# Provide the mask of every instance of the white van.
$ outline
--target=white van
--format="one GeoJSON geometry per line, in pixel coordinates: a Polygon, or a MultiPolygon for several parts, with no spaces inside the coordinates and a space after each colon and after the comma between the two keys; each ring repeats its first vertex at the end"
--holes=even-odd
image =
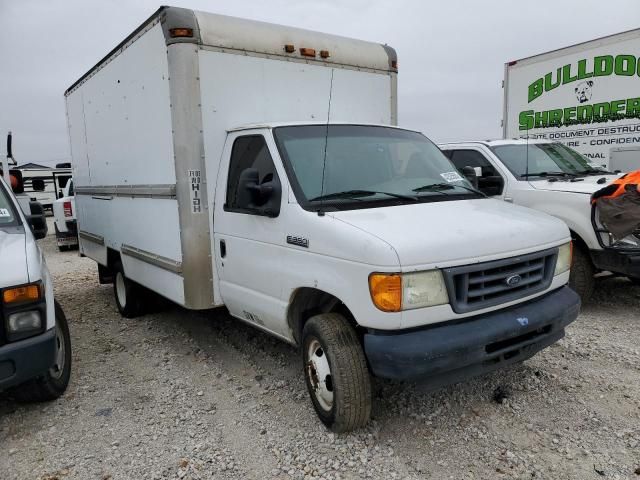
{"type": "Polygon", "coordinates": [[[561,220],[486,198],[461,177],[439,149],[420,133],[391,126],[396,122],[396,57],[391,47],[297,29],[175,8],[162,8],[66,92],[81,253],[98,261],[100,282],[113,282],[117,306],[125,317],[141,314],[148,289],[192,310],[226,306],[231,315],[301,348],[306,382],[319,419],[336,432],[364,426],[371,414],[371,375],[395,379],[429,377],[434,384],[454,381],[525,360],[561,338],[580,310],[579,298],[569,287],[570,233],[561,220]]]}
{"type": "Polygon", "coordinates": [[[478,170],[478,188],[489,196],[544,212],[561,219],[569,226],[573,241],[573,261],[570,285],[585,302],[590,298],[594,288],[594,274],[605,270],[630,278],[633,282],[640,283],[640,230],[624,238],[615,239],[599,222],[598,213],[591,205],[591,195],[620,176],[608,171],[601,166],[561,143],[544,140],[509,140],[460,142],[440,145],[442,150],[461,172],[467,167],[478,170]]]}
{"type": "MultiPolygon", "coordinates": [[[[31,204],[38,213],[32,217],[23,213],[18,202],[4,180],[0,177],[0,391],[10,390],[12,396],[23,401],[43,401],[56,399],[65,391],[69,381],[71,368],[71,346],[68,326],[63,310],[54,298],[52,281],[42,253],[36,242],[36,238],[43,238],[47,231],[42,206],[31,204]]],[[[21,192],[20,176],[18,171],[11,183],[21,192]]]]}

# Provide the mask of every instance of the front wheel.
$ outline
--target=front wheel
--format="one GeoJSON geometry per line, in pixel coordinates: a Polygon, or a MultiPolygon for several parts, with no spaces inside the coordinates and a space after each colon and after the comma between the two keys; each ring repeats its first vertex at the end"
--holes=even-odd
{"type": "Polygon", "coordinates": [[[306,384],[315,410],[322,422],[334,432],[347,432],[365,426],[369,421],[371,410],[371,382],[363,350],[353,327],[339,314],[330,313],[314,316],[305,324],[302,335],[302,352],[306,384]]]}
{"type": "Polygon", "coordinates": [[[580,296],[582,302],[587,303],[591,298],[595,284],[594,274],[595,276],[595,269],[590,257],[584,249],[579,247],[574,242],[573,257],[569,282],[569,286],[580,296]]]}
{"type": "Polygon", "coordinates": [[[26,402],[40,402],[53,400],[61,396],[65,391],[69,382],[71,371],[71,359],[72,355],[71,344],[69,329],[65,314],[56,300],[55,305],[55,334],[56,348],[55,361],[53,365],[44,375],[17,386],[11,392],[14,398],[19,401],[26,402]]]}

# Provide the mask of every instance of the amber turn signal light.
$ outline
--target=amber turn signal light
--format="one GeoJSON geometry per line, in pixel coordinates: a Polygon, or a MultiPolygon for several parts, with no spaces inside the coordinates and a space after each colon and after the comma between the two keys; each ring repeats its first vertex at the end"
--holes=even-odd
{"type": "Polygon", "coordinates": [[[315,57],[316,56],[316,52],[315,49],[310,48],[306,48],[302,47],[304,48],[300,48],[300,54],[303,56],[311,57],[315,57]]]}
{"type": "Polygon", "coordinates": [[[402,307],[402,280],[400,274],[392,274],[374,273],[369,276],[369,286],[372,299],[377,308],[386,312],[399,312],[402,307]]]}
{"type": "Polygon", "coordinates": [[[295,46],[292,44],[288,44],[284,45],[284,51],[287,53],[293,53],[295,50],[295,46]]]}
{"type": "Polygon", "coordinates": [[[41,289],[39,284],[31,284],[23,286],[5,289],[2,294],[3,302],[7,304],[39,300],[41,296],[41,289]]]}
{"type": "Polygon", "coordinates": [[[169,33],[172,38],[187,37],[193,37],[193,29],[189,28],[173,28],[169,30],[169,33]]]}

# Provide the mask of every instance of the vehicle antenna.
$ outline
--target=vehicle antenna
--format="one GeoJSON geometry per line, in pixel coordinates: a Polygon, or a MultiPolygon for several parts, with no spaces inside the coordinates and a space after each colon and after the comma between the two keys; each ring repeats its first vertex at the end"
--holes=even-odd
{"type": "Polygon", "coordinates": [[[6,159],[3,166],[2,164],[3,176],[5,181],[9,186],[11,185],[10,180],[9,168],[10,164],[10,160],[13,160],[12,151],[12,135],[10,130],[7,136],[7,144],[6,142],[7,150],[6,159]]]}
{"type": "MultiPolygon", "coordinates": [[[[332,97],[332,90],[334,73],[334,69],[332,67],[331,72],[329,98],[327,116],[327,120],[325,132],[325,139],[323,157],[322,179],[320,196],[322,197],[324,194],[324,182],[325,178],[326,158],[327,154],[328,134],[330,118],[330,114],[332,97]]],[[[324,216],[323,203],[324,201],[321,197],[318,213],[319,216],[324,216]]]]}

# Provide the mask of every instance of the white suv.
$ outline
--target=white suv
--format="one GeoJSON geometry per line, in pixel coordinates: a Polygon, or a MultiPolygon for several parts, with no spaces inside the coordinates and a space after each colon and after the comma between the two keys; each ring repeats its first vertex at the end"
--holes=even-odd
{"type": "Polygon", "coordinates": [[[605,170],[602,166],[591,161],[574,150],[560,143],[543,140],[496,140],[492,141],[476,141],[442,144],[440,148],[462,173],[476,177],[477,187],[487,195],[550,214],[564,221],[570,229],[573,241],[573,262],[571,270],[570,285],[584,301],[589,299],[594,287],[594,274],[600,271],[607,271],[627,277],[636,283],[640,282],[640,230],[622,239],[616,239],[599,224],[596,210],[592,208],[590,200],[592,194],[620,176],[605,170]]]}
{"type": "Polygon", "coordinates": [[[46,222],[43,229],[44,217],[41,206],[32,201],[29,215],[24,214],[18,202],[5,182],[0,177],[0,391],[9,390],[14,398],[25,401],[43,401],[55,399],[65,391],[69,381],[71,366],[71,349],[68,325],[62,308],[54,299],[52,280],[43,255],[36,242],[36,238],[42,238],[46,233],[46,222]],[[39,213],[31,215],[35,210],[39,213]]]}

